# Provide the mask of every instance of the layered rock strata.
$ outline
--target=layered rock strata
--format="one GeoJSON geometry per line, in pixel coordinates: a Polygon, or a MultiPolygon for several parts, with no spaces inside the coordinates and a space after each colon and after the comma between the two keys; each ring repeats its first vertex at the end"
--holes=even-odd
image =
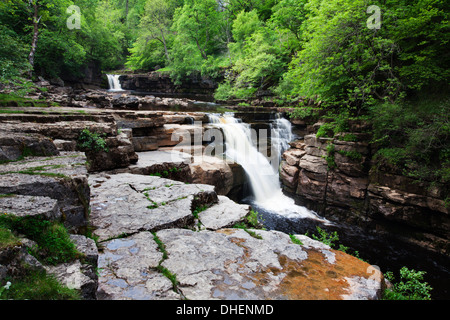
{"type": "Polygon", "coordinates": [[[389,169],[375,166],[372,159],[367,134],[351,133],[357,137],[357,141],[343,141],[344,133],[334,138],[320,138],[313,134],[306,135],[304,139],[291,143],[291,148],[284,153],[280,171],[280,175],[285,191],[296,196],[300,202],[333,220],[358,226],[374,228],[381,231],[392,221],[408,229],[409,236],[405,236],[404,240],[447,256],[450,251],[450,210],[445,205],[445,187],[411,179],[389,169]]]}

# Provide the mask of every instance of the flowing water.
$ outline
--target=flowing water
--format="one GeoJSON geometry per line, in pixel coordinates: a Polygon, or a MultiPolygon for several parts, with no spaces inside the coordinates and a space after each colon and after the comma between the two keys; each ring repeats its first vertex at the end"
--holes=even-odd
{"type": "Polygon", "coordinates": [[[224,135],[225,147],[225,152],[223,156],[228,160],[240,164],[247,174],[251,190],[251,196],[244,201],[249,202],[260,211],[269,214],[276,214],[286,217],[312,220],[326,224],[330,222],[320,217],[314,212],[304,207],[296,205],[294,200],[286,196],[282,191],[278,173],[278,169],[282,152],[287,149],[292,138],[292,132],[290,124],[286,119],[279,118],[275,120],[269,133],[261,129],[259,135],[253,130],[249,124],[244,123],[230,114],[220,115],[209,114],[211,124],[222,131],[224,135]],[[265,141],[271,136],[271,157],[265,155],[268,145],[264,142],[258,145],[257,140],[259,136],[261,142],[261,135],[265,135],[265,141]]]}
{"type": "Polygon", "coordinates": [[[121,87],[121,85],[119,79],[120,75],[116,75],[108,74],[107,75],[109,86],[109,91],[113,92],[118,91],[123,91],[123,89],[121,87]]]}
{"type": "Polygon", "coordinates": [[[353,253],[357,250],[362,258],[372,264],[380,267],[382,272],[391,271],[397,272],[401,267],[406,266],[410,269],[423,270],[427,272],[425,279],[435,289],[431,292],[433,299],[448,299],[449,289],[450,270],[446,259],[433,254],[426,250],[406,243],[397,238],[395,232],[391,234],[368,230],[364,230],[358,227],[331,222],[305,207],[296,205],[294,200],[283,194],[279,178],[278,171],[282,153],[289,148],[289,143],[296,138],[292,134],[291,122],[278,116],[270,122],[270,139],[261,138],[261,132],[257,133],[250,125],[235,118],[233,114],[209,114],[210,122],[212,126],[221,130],[224,136],[225,152],[221,156],[242,166],[246,172],[251,191],[250,195],[240,202],[249,204],[262,215],[263,222],[266,228],[294,234],[315,233],[317,225],[328,232],[338,231],[340,243],[350,248],[349,253],[353,253]],[[270,140],[270,158],[267,154],[267,145],[263,142],[270,140]]]}

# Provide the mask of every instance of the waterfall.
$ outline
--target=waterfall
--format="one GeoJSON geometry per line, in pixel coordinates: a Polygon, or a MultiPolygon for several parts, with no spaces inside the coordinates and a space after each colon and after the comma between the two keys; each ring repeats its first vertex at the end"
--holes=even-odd
{"type": "Polygon", "coordinates": [[[109,84],[109,91],[123,91],[121,87],[121,85],[119,79],[120,75],[115,75],[107,74],[107,76],[109,84]]]}
{"type": "Polygon", "coordinates": [[[271,156],[272,162],[272,166],[275,171],[278,172],[279,165],[281,161],[281,156],[284,152],[290,148],[289,144],[294,138],[292,131],[292,125],[290,121],[286,119],[281,117],[277,113],[277,118],[271,126],[272,131],[271,141],[272,149],[275,154],[271,156]],[[276,156],[276,161],[273,160],[276,156]]]}
{"type": "MultiPolygon", "coordinates": [[[[209,116],[210,122],[213,126],[221,129],[224,134],[225,148],[225,158],[230,161],[240,164],[247,174],[254,198],[252,202],[258,207],[287,217],[306,218],[327,222],[318,217],[316,213],[307,209],[307,208],[296,205],[294,200],[283,194],[278,173],[278,163],[282,153],[277,153],[287,149],[292,136],[290,123],[285,119],[277,119],[272,127],[271,134],[274,141],[272,145],[272,152],[276,154],[275,165],[274,167],[266,156],[259,152],[254,141],[256,137],[249,124],[243,123],[230,114],[226,114],[222,116],[211,114],[209,116]]],[[[270,157],[274,160],[274,154],[270,157]]]]}

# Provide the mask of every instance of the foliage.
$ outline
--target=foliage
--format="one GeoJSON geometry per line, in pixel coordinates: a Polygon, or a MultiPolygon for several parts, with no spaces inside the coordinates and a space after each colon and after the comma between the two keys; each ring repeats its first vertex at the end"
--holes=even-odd
{"type": "Polygon", "coordinates": [[[376,99],[386,99],[391,102],[400,97],[403,88],[421,88],[434,81],[439,81],[448,78],[448,70],[429,65],[425,69],[423,64],[433,64],[440,60],[434,55],[438,52],[444,53],[443,45],[448,41],[448,36],[443,36],[448,19],[443,10],[443,1],[425,1],[419,4],[389,1],[383,5],[379,3],[371,3],[390,10],[384,10],[382,30],[373,31],[363,26],[368,16],[365,16],[366,1],[326,1],[309,1],[307,6],[311,12],[306,22],[307,30],[305,47],[292,62],[290,72],[286,73],[285,81],[292,82],[294,90],[290,94],[317,98],[327,103],[338,103],[342,105],[352,105],[371,104],[376,99]],[[432,20],[439,22],[435,25],[430,24],[426,28],[429,32],[423,32],[424,24],[432,20]],[[425,47],[417,46],[417,38],[428,39],[419,43],[425,47]],[[444,37],[438,40],[434,37],[438,34],[444,37]],[[426,45],[433,43],[432,48],[426,45]]]}
{"type": "Polygon", "coordinates": [[[449,117],[450,99],[445,96],[438,95],[433,97],[427,96],[426,100],[420,98],[413,103],[409,102],[391,104],[387,103],[376,105],[371,110],[374,137],[373,142],[376,152],[377,166],[384,165],[397,167],[405,175],[415,179],[445,183],[450,183],[450,121],[449,117]]]}
{"type": "MultiPolygon", "coordinates": [[[[329,233],[325,230],[324,230],[317,226],[316,228],[317,234],[313,234],[311,235],[312,239],[319,241],[333,248],[343,252],[347,252],[349,248],[341,244],[336,248],[336,242],[340,241],[339,240],[339,236],[337,232],[338,231],[335,231],[331,233],[329,233]]],[[[359,253],[355,251],[355,256],[358,257],[359,253]]]]}
{"type": "Polygon", "coordinates": [[[431,296],[430,292],[432,289],[424,279],[424,275],[427,273],[423,271],[416,271],[412,268],[411,270],[406,267],[402,267],[399,272],[400,274],[400,280],[397,282],[395,282],[395,278],[393,272],[387,272],[385,275],[386,279],[393,283],[393,287],[390,289],[386,289],[383,296],[383,299],[390,300],[431,300],[431,296]]]}
{"type": "Polygon", "coordinates": [[[100,134],[93,132],[92,132],[87,129],[83,129],[80,134],[79,138],[78,139],[78,147],[84,150],[88,150],[98,152],[102,151],[107,152],[109,152],[109,148],[107,146],[106,141],[102,138],[100,134]]]}
{"type": "Polygon", "coordinates": [[[20,239],[15,236],[14,235],[10,230],[2,227],[0,227],[0,249],[8,248],[9,247],[14,246],[20,243],[20,239]]]}
{"type": "Polygon", "coordinates": [[[318,109],[311,106],[301,106],[297,107],[293,108],[295,109],[290,110],[287,112],[289,116],[290,117],[294,119],[312,119],[316,120],[319,116],[319,111],[318,109]]]}
{"type": "Polygon", "coordinates": [[[72,261],[74,259],[80,256],[80,255],[75,246],[71,240],[67,231],[63,225],[59,223],[46,220],[40,218],[28,217],[21,218],[9,215],[2,215],[0,218],[0,227],[5,228],[24,235],[28,238],[37,242],[37,248],[33,248],[30,253],[40,260],[50,264],[54,264],[72,261]]]}
{"type": "Polygon", "coordinates": [[[70,289],[63,285],[52,275],[47,274],[45,271],[35,271],[29,270],[23,276],[11,279],[11,284],[5,292],[0,292],[0,299],[17,300],[80,300],[81,298],[79,292],[74,289],[70,289]]]}
{"type": "Polygon", "coordinates": [[[291,234],[289,235],[291,240],[294,244],[300,245],[304,245],[303,244],[299,239],[295,237],[296,236],[291,234]]]}

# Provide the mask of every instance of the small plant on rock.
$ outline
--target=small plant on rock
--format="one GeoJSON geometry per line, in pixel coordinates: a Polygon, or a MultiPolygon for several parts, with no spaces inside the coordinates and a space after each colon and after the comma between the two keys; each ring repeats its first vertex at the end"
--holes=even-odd
{"type": "Polygon", "coordinates": [[[100,134],[92,132],[87,129],[83,129],[80,134],[80,135],[78,139],[78,147],[83,150],[90,151],[101,152],[99,151],[109,152],[109,147],[108,149],[107,144],[104,138],[105,134],[103,134],[103,138],[100,134]]]}

